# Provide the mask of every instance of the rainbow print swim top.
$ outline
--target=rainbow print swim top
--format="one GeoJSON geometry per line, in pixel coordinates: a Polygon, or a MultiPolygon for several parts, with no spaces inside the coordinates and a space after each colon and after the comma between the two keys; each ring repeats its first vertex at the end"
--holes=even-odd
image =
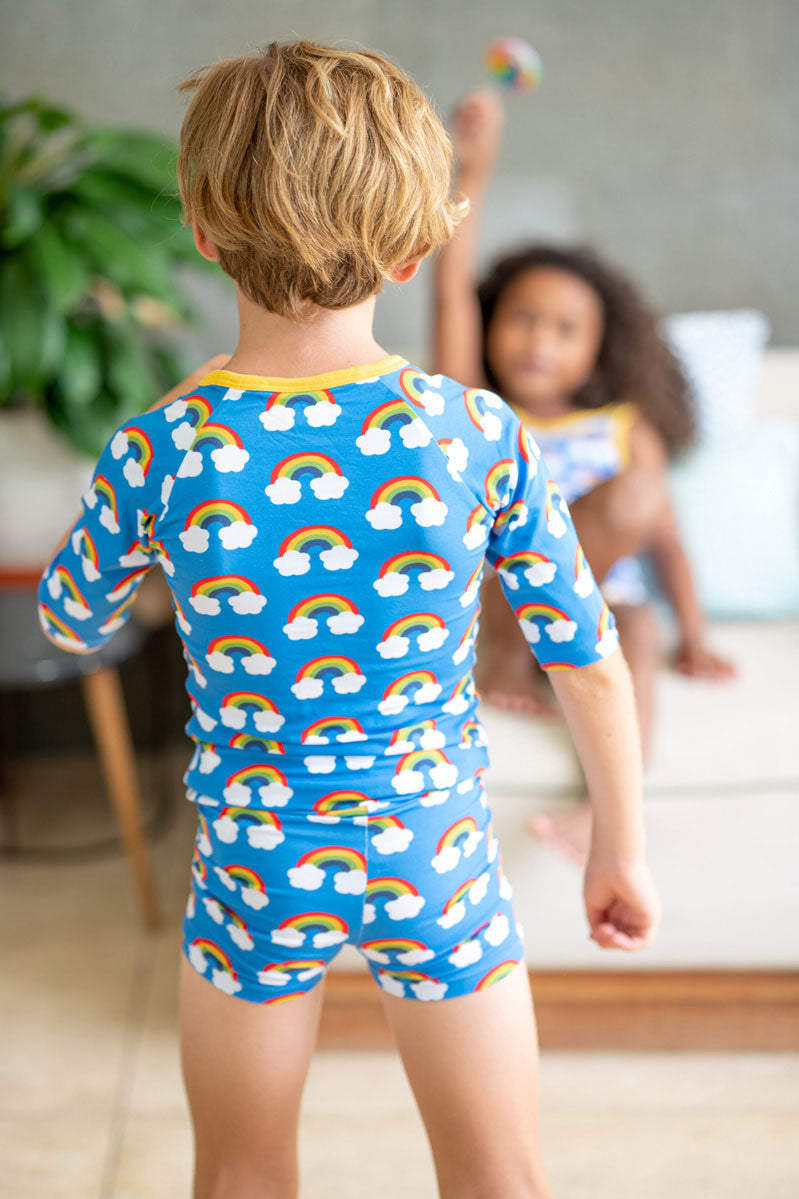
{"type": "Polygon", "coordinates": [[[145,572],[160,564],[170,589],[188,671],[187,686],[192,713],[185,729],[196,746],[185,776],[189,798],[208,805],[270,807],[294,795],[323,813],[374,796],[384,801],[472,785],[489,761],[472,678],[481,575],[486,560],[493,564],[533,653],[546,670],[578,667],[606,656],[617,647],[615,622],[582,555],[570,515],[532,436],[500,397],[418,369],[396,355],[377,363],[307,379],[281,379],[214,371],[192,393],[123,424],[109,440],[97,464],[80,520],[41,578],[39,619],[50,638],[68,647],[100,648],[123,623],[145,572]]]}

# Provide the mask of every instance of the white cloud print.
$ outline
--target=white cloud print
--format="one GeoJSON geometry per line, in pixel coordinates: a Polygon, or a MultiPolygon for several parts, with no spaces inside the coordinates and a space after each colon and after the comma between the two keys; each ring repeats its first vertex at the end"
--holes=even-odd
{"type": "Polygon", "coordinates": [[[127,452],[128,446],[128,437],[126,431],[120,430],[115,435],[111,443],[111,451],[112,455],[115,459],[119,459],[127,452]]]}
{"type": "Polygon", "coordinates": [[[363,674],[355,673],[349,673],[332,678],[332,684],[335,691],[339,694],[350,694],[358,692],[366,682],[366,678],[363,674]]]}
{"type": "Polygon", "coordinates": [[[423,652],[430,652],[440,648],[449,636],[449,628],[434,627],[420,634],[417,639],[417,646],[423,652]]]}
{"type": "Polygon", "coordinates": [[[469,453],[468,448],[460,438],[454,438],[446,448],[447,464],[447,468],[450,475],[457,481],[461,481],[461,474],[467,467],[469,453]]]}
{"type": "Polygon", "coordinates": [[[320,552],[320,559],[325,569],[332,571],[350,569],[358,556],[358,551],[350,547],[339,545],[320,552]]]}
{"type": "Polygon", "coordinates": [[[212,449],[210,456],[217,470],[222,473],[239,472],[243,469],[250,456],[248,451],[235,445],[226,445],[212,449]]]}
{"type": "Polygon", "coordinates": [[[400,428],[400,437],[404,444],[408,448],[416,448],[426,446],[432,438],[432,434],[427,426],[422,420],[415,418],[400,428]]]}
{"type": "Polygon", "coordinates": [[[591,570],[585,565],[579,572],[576,580],[573,586],[575,593],[581,598],[586,598],[594,591],[594,580],[591,570]]]}
{"type": "Polygon", "coordinates": [[[278,477],[274,482],[269,484],[265,489],[265,493],[272,503],[279,505],[296,503],[300,501],[302,494],[301,484],[298,480],[282,477],[278,477]]]}
{"type": "Polygon", "coordinates": [[[317,678],[302,678],[291,685],[291,690],[299,700],[319,698],[322,695],[324,687],[324,680],[317,678]]]}
{"type": "Polygon", "coordinates": [[[311,480],[310,486],[317,498],[321,500],[336,499],[342,497],[350,482],[345,476],[337,474],[331,471],[311,480]]]}
{"type": "Polygon", "coordinates": [[[364,617],[357,613],[346,611],[329,615],[326,622],[329,629],[333,634],[340,635],[348,634],[357,632],[364,622],[364,617]]]}
{"type": "Polygon", "coordinates": [[[540,640],[540,631],[536,622],[524,619],[519,622],[523,633],[529,644],[537,644],[540,640]]]}
{"type": "Polygon", "coordinates": [[[434,702],[439,696],[442,689],[440,684],[427,682],[419,686],[414,693],[413,700],[416,705],[421,705],[434,702]]]}
{"type": "Polygon", "coordinates": [[[439,526],[444,523],[448,510],[447,505],[441,501],[429,496],[411,505],[411,511],[417,523],[423,527],[439,526]]]}
{"type": "Polygon", "coordinates": [[[183,450],[188,450],[191,446],[194,440],[196,433],[194,426],[186,420],[174,428],[171,435],[176,448],[183,450]]]}
{"type": "Polygon", "coordinates": [[[259,653],[247,656],[242,659],[242,664],[245,672],[252,676],[266,675],[270,673],[276,664],[276,660],[268,655],[259,653]]]}
{"type": "Polygon", "coordinates": [[[475,523],[472,527],[467,530],[462,539],[465,546],[469,549],[477,549],[486,541],[488,534],[488,526],[480,523],[475,523]]]}
{"type": "Polygon", "coordinates": [[[310,555],[304,552],[293,550],[288,550],[281,556],[273,560],[273,564],[277,569],[281,576],[286,577],[305,574],[309,571],[311,562],[310,555]]]}
{"type": "Polygon", "coordinates": [[[290,867],[287,872],[291,886],[298,889],[307,890],[317,890],[323,885],[325,878],[325,872],[311,863],[306,863],[299,867],[290,867]]]}
{"type": "Polygon", "coordinates": [[[123,473],[127,481],[131,487],[143,487],[145,479],[143,470],[140,463],[131,458],[124,463],[123,469],[123,473]]]}
{"type": "Polygon", "coordinates": [[[380,577],[373,582],[373,586],[380,596],[385,598],[402,595],[406,593],[408,589],[409,581],[408,576],[400,572],[394,571],[388,571],[384,576],[380,577]]]}
{"type": "Polygon", "coordinates": [[[560,619],[544,625],[545,631],[551,640],[556,643],[569,642],[573,640],[577,630],[577,623],[573,621],[560,619]]]}
{"type": "Polygon", "coordinates": [[[436,568],[419,575],[419,582],[420,586],[424,591],[439,590],[447,586],[454,577],[454,571],[441,568],[436,568]]]}
{"type": "Polygon", "coordinates": [[[553,537],[558,538],[562,537],[566,531],[566,524],[560,512],[553,507],[551,510],[547,519],[547,527],[548,531],[553,537]]]}
{"type": "Polygon", "coordinates": [[[243,592],[228,596],[228,601],[231,608],[239,615],[243,615],[258,614],[267,603],[267,598],[263,595],[259,593],[249,592],[243,592]]]}
{"type": "Polygon", "coordinates": [[[389,901],[384,906],[384,911],[393,921],[415,917],[426,902],[424,896],[405,894],[389,901]]]}
{"type": "Polygon", "coordinates": [[[283,405],[276,405],[260,413],[259,419],[266,431],[285,431],[293,428],[295,421],[294,412],[291,407],[283,405]]]}
{"type": "Polygon", "coordinates": [[[219,614],[221,607],[219,599],[199,594],[189,597],[189,603],[198,614],[215,616],[219,614]]]}
{"type": "Polygon", "coordinates": [[[208,549],[209,541],[209,531],[197,525],[191,525],[179,533],[179,538],[186,552],[203,553],[208,549]]]}
{"type": "Polygon", "coordinates": [[[304,413],[305,418],[309,425],[314,428],[329,426],[333,424],[342,411],[341,407],[334,401],[325,400],[316,402],[315,404],[306,406],[304,413]]]}
{"type": "Polygon", "coordinates": [[[361,453],[367,456],[381,455],[389,451],[391,444],[391,435],[389,429],[379,428],[371,428],[358,437],[355,442],[361,453]]]}
{"type": "Polygon", "coordinates": [[[400,528],[402,521],[402,511],[399,506],[381,501],[366,513],[366,518],[375,530],[387,530],[400,528]]]}
{"type": "Polygon", "coordinates": [[[596,646],[596,651],[603,657],[607,657],[617,648],[619,641],[618,632],[616,628],[605,630],[596,646]]]}
{"type": "Polygon", "coordinates": [[[398,794],[405,795],[412,794],[417,792],[423,790],[425,783],[424,774],[420,771],[405,769],[395,774],[391,781],[392,786],[398,794]]]}
{"type": "Polygon", "coordinates": [[[219,527],[219,539],[226,550],[230,550],[238,548],[248,548],[258,533],[257,527],[253,524],[243,521],[233,521],[228,525],[219,527]]]}
{"type": "Polygon", "coordinates": [[[409,637],[393,635],[382,641],[376,647],[382,658],[387,659],[404,657],[407,653],[410,647],[410,641],[409,637]]]}
{"type": "Polygon", "coordinates": [[[387,716],[396,715],[403,711],[409,703],[408,695],[392,694],[380,700],[377,706],[381,714],[387,716]]]}
{"type": "Polygon", "coordinates": [[[548,561],[546,562],[540,561],[524,570],[524,575],[528,582],[533,586],[540,586],[548,584],[553,580],[557,571],[557,567],[556,563],[548,561]]]}
{"type": "Polygon", "coordinates": [[[283,632],[292,640],[304,640],[313,638],[317,635],[318,629],[318,623],[317,619],[302,616],[298,616],[283,626],[283,632]]]}

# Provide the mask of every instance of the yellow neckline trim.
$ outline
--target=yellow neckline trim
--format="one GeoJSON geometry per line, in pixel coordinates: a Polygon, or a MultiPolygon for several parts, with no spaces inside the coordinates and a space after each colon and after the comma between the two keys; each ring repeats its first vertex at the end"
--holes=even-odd
{"type": "Polygon", "coordinates": [[[293,392],[308,390],[323,390],[356,382],[391,372],[399,367],[408,365],[408,361],[400,355],[393,355],[376,362],[302,378],[292,377],[274,377],[237,373],[222,369],[210,372],[201,379],[199,385],[218,385],[246,390],[263,390],[293,392]]]}

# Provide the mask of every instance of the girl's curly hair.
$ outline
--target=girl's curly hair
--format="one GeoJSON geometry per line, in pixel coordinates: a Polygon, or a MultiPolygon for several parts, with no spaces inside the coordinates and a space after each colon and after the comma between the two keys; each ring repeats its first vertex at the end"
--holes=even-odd
{"type": "Polygon", "coordinates": [[[566,248],[534,244],[507,255],[496,263],[477,288],[483,326],[483,367],[489,384],[494,390],[502,391],[485,353],[486,335],[501,294],[520,274],[539,268],[559,269],[576,276],[591,286],[600,299],[604,317],[604,331],[594,373],[572,398],[577,407],[593,409],[612,402],[634,400],[641,413],[659,430],[671,454],[690,441],[695,429],[694,414],[687,383],[674,356],[658,332],[656,318],[635,286],[621,273],[605,264],[589,246],[566,248]]]}

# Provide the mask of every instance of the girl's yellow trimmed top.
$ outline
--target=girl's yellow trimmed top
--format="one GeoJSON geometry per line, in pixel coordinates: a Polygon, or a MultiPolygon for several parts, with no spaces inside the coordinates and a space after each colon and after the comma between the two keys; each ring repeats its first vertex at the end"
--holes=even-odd
{"type": "Polygon", "coordinates": [[[263,390],[289,392],[325,390],[330,388],[358,382],[391,372],[409,364],[402,355],[392,355],[376,362],[324,373],[307,377],[274,377],[232,372],[224,369],[210,372],[203,377],[198,385],[217,385],[244,390],[263,390]]]}

